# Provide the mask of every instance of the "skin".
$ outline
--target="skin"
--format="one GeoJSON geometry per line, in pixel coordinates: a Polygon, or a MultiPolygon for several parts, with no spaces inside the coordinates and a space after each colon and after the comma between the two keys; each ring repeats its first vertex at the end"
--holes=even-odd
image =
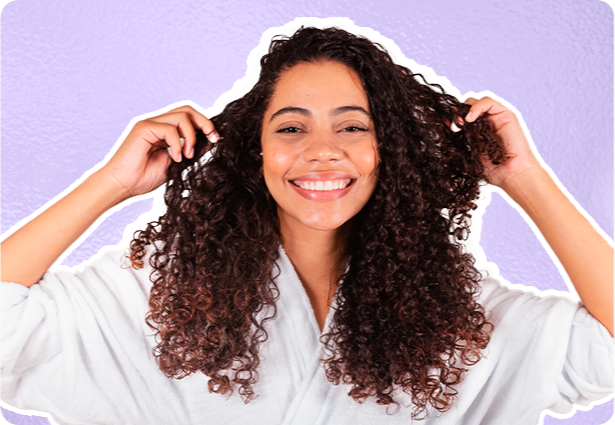
{"type": "Polygon", "coordinates": [[[195,128],[200,128],[213,143],[219,139],[212,122],[189,106],[184,106],[159,116],[137,122],[116,153],[105,166],[88,178],[72,191],[2,242],[1,280],[19,283],[27,287],[37,283],[45,272],[61,254],[107,210],[131,197],[150,192],[158,187],[165,181],[167,168],[173,160],[181,162],[182,154],[189,158],[193,157],[196,140],[195,128]],[[179,137],[186,139],[183,148],[179,137]],[[166,149],[171,149],[172,159],[166,149]]]}
{"type": "Polygon", "coordinates": [[[538,160],[527,139],[515,114],[499,103],[487,97],[479,100],[469,98],[465,102],[472,106],[465,120],[471,122],[484,115],[489,121],[494,135],[503,141],[506,151],[514,157],[497,167],[486,161],[488,181],[504,190],[514,201],[520,205],[537,226],[566,271],[583,303],[590,313],[605,326],[612,337],[614,332],[613,300],[614,296],[614,249],[569,200],[538,160]]]}
{"type": "MultiPolygon", "coordinates": [[[[357,125],[366,115],[356,111],[331,114],[341,106],[359,106],[369,113],[366,96],[355,74],[342,65],[327,62],[318,64],[301,64],[282,75],[263,123],[263,173],[273,196],[279,204],[280,226],[284,247],[294,265],[311,301],[318,325],[322,329],[344,260],[341,250],[346,243],[351,220],[367,201],[375,186],[378,158],[372,124],[366,121],[367,132],[346,131],[344,122],[357,125]],[[312,173],[325,173],[333,170],[354,176],[356,180],[344,196],[333,200],[312,200],[297,196],[290,180],[312,173]],[[279,133],[280,126],[289,120],[298,130],[297,134],[279,133]],[[279,110],[288,106],[299,107],[311,113],[277,114],[279,110]]],[[[2,242],[2,280],[16,282],[28,287],[36,283],[52,263],[106,210],[128,198],[154,189],[164,182],[166,169],[171,162],[165,148],[170,147],[174,161],[181,161],[181,156],[192,157],[195,142],[194,129],[201,128],[213,143],[219,138],[210,120],[186,106],[136,124],[120,148],[108,163],[65,197],[2,242]],[[179,137],[186,139],[183,149],[179,137]]],[[[482,115],[490,121],[494,136],[501,139],[511,159],[497,167],[486,162],[488,182],[500,187],[521,206],[536,224],[564,267],[588,311],[613,334],[613,249],[562,192],[536,158],[515,115],[502,105],[490,98],[466,100],[471,108],[466,120],[471,122],[482,115]]]]}
{"type": "Polygon", "coordinates": [[[261,138],[263,159],[262,171],[267,185],[278,206],[278,214],[283,245],[301,280],[312,304],[319,327],[323,328],[330,304],[345,262],[342,256],[352,219],[365,205],[374,191],[377,181],[378,151],[374,126],[369,113],[369,103],[359,76],[347,67],[336,62],[302,63],[281,75],[268,109],[265,113],[261,138]],[[347,189],[326,191],[297,189],[297,182],[349,180],[353,182],[347,189]]]}

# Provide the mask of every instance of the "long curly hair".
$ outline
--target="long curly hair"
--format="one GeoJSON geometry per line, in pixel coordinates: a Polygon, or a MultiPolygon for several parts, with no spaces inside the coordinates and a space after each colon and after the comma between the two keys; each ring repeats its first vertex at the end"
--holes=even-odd
{"type": "Polygon", "coordinates": [[[384,48],[367,39],[336,28],[301,28],[292,37],[275,37],[261,63],[260,79],[248,94],[229,104],[213,121],[223,139],[211,149],[204,135],[198,131],[195,157],[169,166],[165,200],[168,212],[133,236],[130,258],[134,267],[142,267],[148,258],[153,270],[147,323],[156,331],[157,344],[153,351],[160,369],[169,377],[180,378],[199,371],[209,377],[209,391],[226,395],[236,389],[246,403],[256,396],[254,387],[258,380],[259,346],[267,339],[266,322],[275,317],[275,304],[279,294],[276,282],[280,240],[276,205],[261,174],[261,123],[280,74],[302,62],[337,61],[358,72],[366,92],[377,135],[380,163],[377,187],[366,205],[355,218],[346,253],[349,261],[335,296],[335,310],[329,331],[320,338],[325,348],[323,362],[329,382],[348,385],[350,397],[360,402],[371,396],[389,411],[401,408],[393,393],[399,389],[412,398],[412,418],[425,418],[433,407],[441,412],[450,408],[456,396],[455,385],[461,382],[468,366],[477,362],[488,343],[491,326],[477,300],[481,276],[474,266],[474,258],[462,248],[481,183],[485,181],[483,158],[489,158],[495,165],[507,159],[500,143],[494,139],[485,118],[469,124],[463,119],[469,107],[405,67],[395,64],[384,48]],[[453,121],[462,129],[457,133],[449,128],[453,121]]]}

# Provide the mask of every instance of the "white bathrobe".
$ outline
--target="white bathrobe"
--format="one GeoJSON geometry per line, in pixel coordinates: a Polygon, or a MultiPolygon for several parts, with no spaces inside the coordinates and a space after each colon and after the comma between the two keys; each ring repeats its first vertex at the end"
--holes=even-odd
{"type": "MultiPolygon", "coordinates": [[[[206,376],[200,373],[179,380],[166,378],[157,367],[151,350],[155,345],[152,331],[145,323],[150,288],[149,269],[137,270],[126,267],[122,249],[108,247],[92,260],[78,267],[45,274],[40,282],[29,289],[14,283],[2,283],[2,400],[18,408],[50,413],[58,424],[289,424],[353,424],[410,424],[411,408],[403,407],[395,414],[389,414],[371,398],[359,405],[347,395],[348,387],[327,382],[320,359],[319,330],[308,297],[283,249],[279,263],[281,273],[277,279],[280,295],[275,319],[267,323],[268,341],[262,345],[258,382],[254,388],[259,397],[245,405],[236,391],[230,398],[209,393],[206,376]]],[[[608,396],[613,390],[613,340],[603,326],[567,294],[542,294],[537,291],[513,286],[490,277],[484,280],[480,303],[491,313],[490,320],[495,326],[485,358],[472,367],[458,389],[458,399],[450,410],[443,414],[433,413],[423,425],[537,424],[544,408],[561,413],[569,411],[573,403],[584,404],[608,396]]]]}

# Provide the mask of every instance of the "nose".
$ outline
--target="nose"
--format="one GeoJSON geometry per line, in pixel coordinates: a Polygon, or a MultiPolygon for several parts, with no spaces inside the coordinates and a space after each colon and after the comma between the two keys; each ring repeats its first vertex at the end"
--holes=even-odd
{"type": "Polygon", "coordinates": [[[330,135],[319,133],[321,134],[312,134],[310,140],[306,140],[307,144],[303,152],[303,157],[306,162],[315,162],[326,163],[339,161],[344,158],[344,151],[335,138],[330,135]]]}

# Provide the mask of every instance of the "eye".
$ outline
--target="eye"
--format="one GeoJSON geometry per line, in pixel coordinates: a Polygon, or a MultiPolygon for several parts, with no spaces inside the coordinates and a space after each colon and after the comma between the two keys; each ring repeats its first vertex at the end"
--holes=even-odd
{"type": "Polygon", "coordinates": [[[360,131],[365,132],[369,130],[365,127],[357,125],[349,125],[341,130],[341,131],[348,132],[356,132],[360,131]]]}
{"type": "Polygon", "coordinates": [[[299,128],[295,126],[287,126],[276,131],[276,133],[298,133],[303,131],[299,128]]]}

